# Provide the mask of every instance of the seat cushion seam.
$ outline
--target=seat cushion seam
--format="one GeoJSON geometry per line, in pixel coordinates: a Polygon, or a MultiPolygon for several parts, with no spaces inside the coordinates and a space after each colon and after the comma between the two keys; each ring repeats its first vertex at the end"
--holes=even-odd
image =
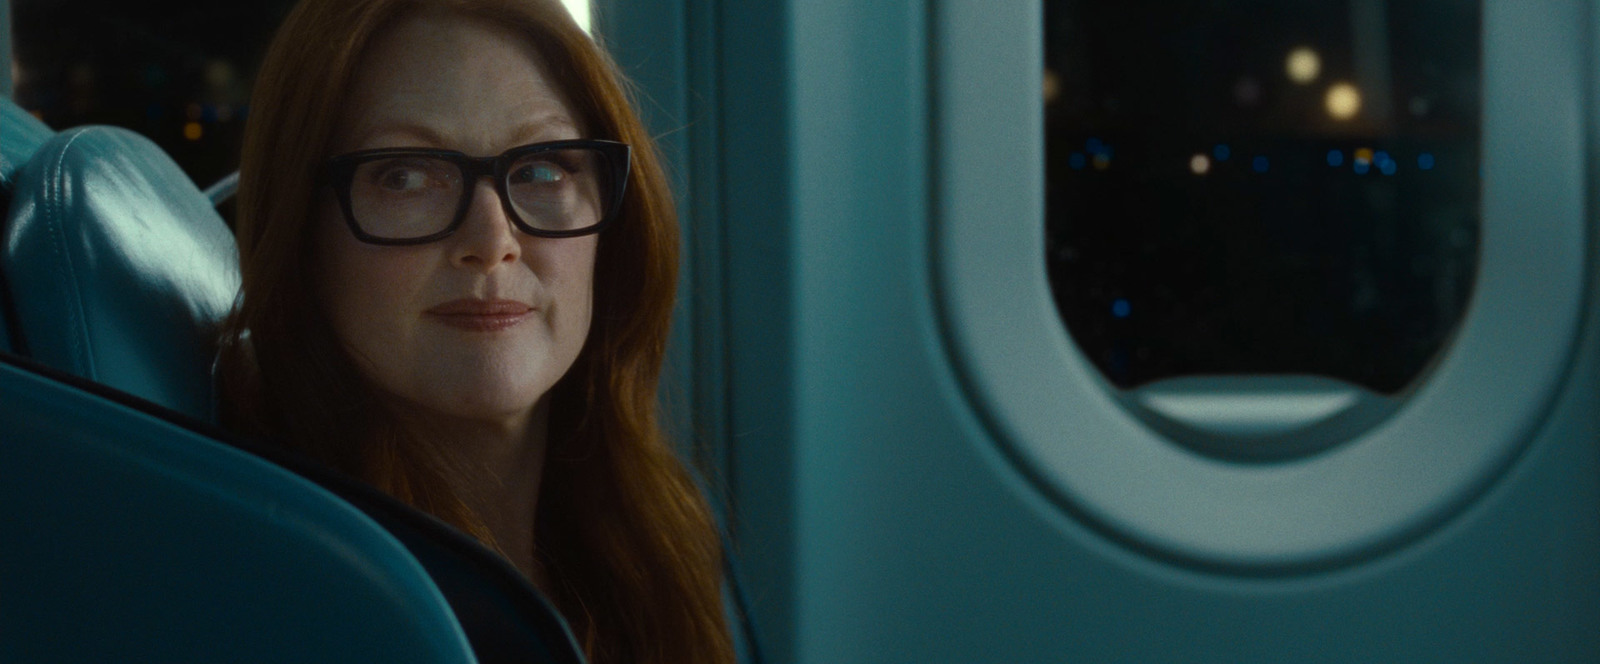
{"type": "Polygon", "coordinates": [[[54,162],[46,174],[47,209],[45,217],[46,227],[53,244],[52,248],[62,267],[60,271],[62,284],[67,291],[68,306],[67,310],[69,355],[85,377],[96,378],[94,363],[88,350],[85,337],[87,333],[85,306],[76,268],[65,238],[66,230],[66,202],[63,197],[67,186],[64,164],[66,155],[75,141],[91,128],[83,128],[70,133],[57,151],[54,162]]]}

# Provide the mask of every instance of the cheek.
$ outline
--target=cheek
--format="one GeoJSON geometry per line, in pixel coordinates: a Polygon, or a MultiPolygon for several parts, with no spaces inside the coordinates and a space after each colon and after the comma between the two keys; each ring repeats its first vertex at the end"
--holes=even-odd
{"type": "Polygon", "coordinates": [[[404,328],[396,325],[396,319],[406,311],[417,289],[416,279],[423,273],[416,252],[366,245],[354,239],[338,218],[324,218],[319,221],[320,231],[314,259],[316,270],[312,276],[318,283],[319,303],[343,346],[358,353],[370,354],[368,346],[392,343],[391,337],[404,328]]]}
{"type": "Polygon", "coordinates": [[[591,322],[594,292],[594,273],[597,245],[594,236],[576,237],[542,241],[526,251],[530,266],[549,293],[557,312],[556,323],[559,327],[558,334],[564,341],[575,338],[579,345],[586,336],[591,322]]]}

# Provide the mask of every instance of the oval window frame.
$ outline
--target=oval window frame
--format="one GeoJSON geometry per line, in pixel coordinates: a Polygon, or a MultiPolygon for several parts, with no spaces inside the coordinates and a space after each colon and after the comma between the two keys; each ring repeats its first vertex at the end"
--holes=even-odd
{"type": "Polygon", "coordinates": [[[1390,415],[1315,454],[1273,463],[1233,462],[1195,452],[1153,430],[1075,346],[1054,308],[1044,260],[1043,108],[1037,89],[1043,67],[1042,9],[1037,1],[1002,8],[978,3],[939,3],[932,18],[934,193],[932,277],[947,351],[969,402],[1022,474],[1069,513],[1139,549],[1189,565],[1254,573],[1341,565],[1393,548],[1443,522],[1485,491],[1509,466],[1550,406],[1576,346],[1586,272],[1584,214],[1587,183],[1589,12],[1576,0],[1546,1],[1531,8],[1500,0],[1485,0],[1483,10],[1483,98],[1480,256],[1475,289],[1453,337],[1390,415]]]}

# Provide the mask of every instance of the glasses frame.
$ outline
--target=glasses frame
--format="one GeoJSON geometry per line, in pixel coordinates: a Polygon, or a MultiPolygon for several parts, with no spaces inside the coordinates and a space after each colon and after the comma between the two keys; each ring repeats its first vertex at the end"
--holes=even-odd
{"type": "Polygon", "coordinates": [[[326,163],[319,177],[322,183],[332,187],[350,231],[362,242],[379,245],[416,245],[438,241],[454,233],[465,222],[478,180],[490,178],[506,215],[517,229],[531,236],[550,238],[574,237],[598,233],[616,219],[626,192],[631,163],[631,147],[626,143],[597,139],[576,139],[536,143],[515,147],[497,156],[473,157],[458,151],[423,148],[385,148],[357,151],[332,157],[326,163]],[[355,170],[363,163],[379,159],[406,156],[441,159],[455,164],[464,176],[461,198],[454,218],[444,230],[422,237],[398,239],[377,237],[364,232],[355,220],[351,200],[351,191],[355,170]],[[511,204],[507,184],[510,166],[518,159],[537,153],[580,148],[601,152],[610,168],[613,186],[608,200],[600,200],[606,214],[594,225],[574,230],[546,230],[535,228],[524,221],[511,204]]]}

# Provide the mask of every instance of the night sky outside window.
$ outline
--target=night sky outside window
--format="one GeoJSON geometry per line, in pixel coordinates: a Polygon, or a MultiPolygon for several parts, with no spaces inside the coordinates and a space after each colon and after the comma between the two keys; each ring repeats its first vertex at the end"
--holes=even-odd
{"type": "Polygon", "coordinates": [[[1084,353],[1111,382],[1126,389],[1177,376],[1229,374],[1313,374],[1334,377],[1391,395],[1407,387],[1442,348],[1463,314],[1475,273],[1479,223],[1480,7],[1444,0],[1396,3],[1373,0],[1315,3],[1252,0],[1175,5],[1154,0],[1046,2],[1044,88],[1047,150],[1047,267],[1060,316],[1084,353]]]}

